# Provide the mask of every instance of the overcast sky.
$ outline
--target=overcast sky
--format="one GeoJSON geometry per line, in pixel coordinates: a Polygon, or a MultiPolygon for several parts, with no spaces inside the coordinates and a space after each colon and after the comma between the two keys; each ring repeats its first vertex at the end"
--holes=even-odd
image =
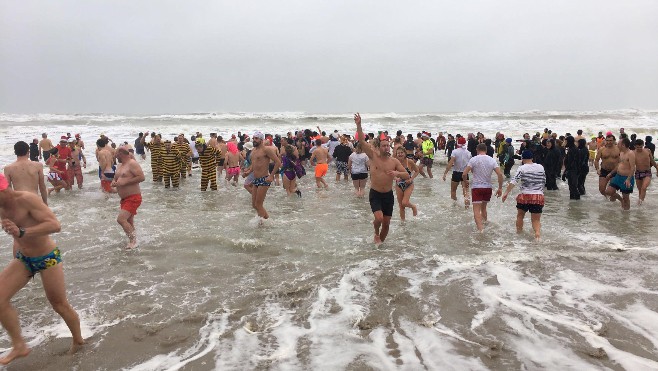
{"type": "Polygon", "coordinates": [[[652,0],[497,0],[414,1],[360,0],[176,1],[0,0],[0,113],[171,113],[248,111],[371,112],[414,112],[544,110],[586,110],[627,108],[658,109],[658,1],[652,0]]]}

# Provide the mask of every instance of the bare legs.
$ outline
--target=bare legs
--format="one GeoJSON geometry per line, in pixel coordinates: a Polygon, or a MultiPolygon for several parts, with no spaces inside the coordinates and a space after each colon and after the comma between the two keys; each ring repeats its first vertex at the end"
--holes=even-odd
{"type": "Polygon", "coordinates": [[[623,210],[629,210],[630,208],[630,203],[629,194],[623,192],[621,197],[615,188],[609,186],[606,188],[605,195],[609,196],[611,201],[615,201],[617,200],[621,201],[621,205],[623,210]]]}
{"type": "Polygon", "coordinates": [[[252,197],[252,206],[257,212],[258,216],[264,219],[268,219],[269,216],[263,205],[269,186],[254,186],[252,193],[251,191],[252,197]]]}
{"type": "MultiPolygon", "coordinates": [[[[541,221],[540,223],[541,213],[531,213],[531,221],[532,227],[534,232],[535,240],[540,240],[540,235],[541,221]]],[[[524,224],[524,217],[526,212],[520,209],[517,209],[516,227],[517,233],[522,233],[524,224]]]]}
{"type": "Polygon", "coordinates": [[[385,241],[386,238],[389,231],[390,222],[391,218],[390,216],[384,216],[382,210],[373,212],[375,218],[373,222],[374,230],[374,243],[378,246],[385,241]]]}
{"type": "Polygon", "coordinates": [[[639,192],[639,196],[638,205],[641,205],[644,201],[646,196],[647,190],[651,182],[651,178],[649,177],[644,177],[646,178],[638,179],[636,180],[637,186],[639,192]]]}
{"type": "Polygon", "coordinates": [[[368,179],[361,179],[359,180],[353,180],[353,184],[355,189],[355,193],[357,197],[363,197],[365,194],[365,188],[367,180],[368,179]]]}
{"type": "Polygon", "coordinates": [[[400,217],[401,220],[405,220],[406,213],[405,210],[407,208],[411,208],[414,216],[417,216],[417,208],[415,204],[410,203],[410,198],[414,188],[414,185],[412,184],[403,192],[400,187],[396,187],[396,193],[399,207],[400,217]]]}
{"type": "Polygon", "coordinates": [[[483,232],[484,224],[487,220],[487,202],[480,202],[478,203],[474,203],[473,206],[474,219],[476,224],[477,229],[481,232],[483,232]]]}
{"type": "MultiPolygon", "coordinates": [[[[0,285],[0,321],[10,337],[12,342],[12,349],[8,354],[0,359],[0,364],[5,365],[18,358],[27,356],[31,352],[22,336],[17,311],[10,305],[10,300],[20,289],[26,285],[30,278],[25,266],[18,260],[14,258],[0,274],[0,281],[4,284],[0,285]]],[[[78,315],[68,302],[66,296],[62,263],[42,271],[41,272],[44,289],[47,297],[52,307],[64,320],[72,334],[73,339],[70,351],[72,353],[78,350],[84,341],[81,335],[80,324],[78,315]]]]}
{"type": "Polygon", "coordinates": [[[137,244],[134,223],[134,215],[127,211],[122,209],[117,217],[117,221],[121,226],[128,237],[129,241],[125,249],[130,249],[135,248],[137,244]]]}

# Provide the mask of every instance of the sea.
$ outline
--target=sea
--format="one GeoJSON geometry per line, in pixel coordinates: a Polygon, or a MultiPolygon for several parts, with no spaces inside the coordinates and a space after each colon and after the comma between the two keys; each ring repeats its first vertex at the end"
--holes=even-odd
{"type": "MultiPolygon", "coordinates": [[[[220,180],[218,191],[201,192],[199,169],[175,191],[151,182],[150,160],[139,160],[148,180],[142,183],[143,202],[135,219],[140,247],[125,252],[126,237],[117,222],[119,197],[101,193],[94,154],[95,142],[102,132],[117,143],[133,143],[139,132],[157,132],[170,140],[174,135],[215,132],[225,137],[239,132],[250,134],[256,130],[276,135],[307,129],[354,134],[353,113],[206,113],[161,115],[57,114],[0,114],[0,168],[14,161],[13,143],[47,134],[55,142],[65,133],[80,134],[86,145],[85,187],[51,195],[48,203],[62,224],[61,232],[53,236],[62,253],[69,302],[79,313],[86,344],[76,355],[66,354],[72,337],[45,297],[40,276],[36,277],[11,300],[33,353],[8,365],[7,370],[610,370],[658,370],[658,218],[658,185],[650,186],[644,205],[637,206],[637,191],[631,195],[631,211],[622,211],[619,203],[605,200],[598,190],[598,179],[593,167],[586,181],[586,196],[570,202],[567,184],[558,180],[559,191],[546,192],[541,241],[535,241],[527,218],[524,233],[516,234],[514,192],[508,201],[492,200],[484,233],[476,232],[471,210],[465,209],[461,195],[456,202],[450,199],[450,182],[441,180],[446,161],[445,154],[437,154],[433,179],[417,177],[411,201],[418,205],[419,215],[401,221],[396,206],[387,240],[377,248],[373,243],[372,215],[367,199],[354,196],[352,182],[336,181],[330,167],[328,190],[317,190],[311,173],[298,181],[302,197],[287,197],[282,187],[271,186],[265,204],[271,219],[259,223],[246,190],[220,180]]],[[[453,133],[483,132],[488,138],[499,132],[514,139],[549,128],[560,135],[582,129],[587,137],[609,131],[658,137],[658,111],[632,110],[565,112],[362,113],[364,131],[453,133]]],[[[5,264],[11,260],[12,239],[2,234],[0,245],[5,264]]],[[[0,331],[0,353],[12,347],[5,330],[0,331]]]]}

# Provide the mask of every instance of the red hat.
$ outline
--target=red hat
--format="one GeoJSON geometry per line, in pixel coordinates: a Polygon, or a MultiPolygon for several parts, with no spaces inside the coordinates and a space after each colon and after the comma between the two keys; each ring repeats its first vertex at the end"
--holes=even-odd
{"type": "Polygon", "coordinates": [[[462,145],[466,144],[466,140],[463,136],[458,138],[457,143],[458,145],[462,145]]]}
{"type": "Polygon", "coordinates": [[[79,134],[75,134],[75,138],[80,138],[80,134],[78,133],[79,134]]]}
{"type": "Polygon", "coordinates": [[[64,135],[60,137],[60,141],[68,141],[68,137],[65,135],[64,135]]]}

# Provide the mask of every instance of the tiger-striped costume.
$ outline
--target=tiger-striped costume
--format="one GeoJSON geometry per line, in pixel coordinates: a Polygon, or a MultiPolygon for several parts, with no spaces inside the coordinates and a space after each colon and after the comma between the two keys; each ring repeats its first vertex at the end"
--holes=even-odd
{"type": "Polygon", "coordinates": [[[199,163],[201,167],[202,171],[201,178],[201,190],[206,192],[208,185],[209,180],[210,182],[210,190],[217,190],[217,161],[216,163],[217,150],[211,147],[206,147],[204,151],[199,151],[199,163]]]}
{"type": "Polygon", "coordinates": [[[180,183],[180,155],[178,151],[174,150],[172,145],[172,149],[168,151],[165,149],[162,153],[163,169],[163,173],[165,188],[169,188],[170,182],[174,188],[178,188],[180,183]]]}
{"type": "Polygon", "coordinates": [[[151,142],[143,144],[150,150],[151,154],[151,165],[153,176],[153,182],[161,182],[163,177],[163,173],[162,152],[164,152],[164,145],[162,142],[158,143],[151,142]]]}
{"type": "Polygon", "coordinates": [[[189,144],[184,142],[180,143],[176,142],[172,144],[172,150],[177,151],[180,155],[180,168],[179,170],[181,179],[187,177],[187,162],[189,162],[192,154],[189,144]]]}

